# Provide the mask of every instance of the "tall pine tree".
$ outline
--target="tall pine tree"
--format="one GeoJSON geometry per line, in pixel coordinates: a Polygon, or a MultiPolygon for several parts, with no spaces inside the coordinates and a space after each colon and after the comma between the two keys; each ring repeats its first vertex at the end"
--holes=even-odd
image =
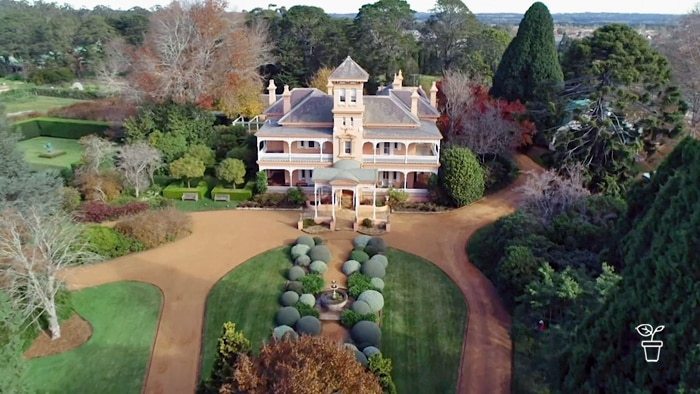
{"type": "Polygon", "coordinates": [[[623,277],[603,307],[588,316],[577,329],[577,338],[561,356],[561,362],[553,364],[561,368],[551,383],[561,383],[561,392],[658,393],[700,391],[700,263],[697,258],[700,241],[697,231],[700,226],[700,141],[686,138],[673,151],[649,183],[635,186],[630,192],[628,216],[621,227],[630,229],[621,239],[619,247],[621,257],[624,261],[623,277]],[[640,341],[651,339],[641,337],[635,329],[639,324],[664,325],[665,329],[653,338],[663,342],[658,363],[648,363],[640,341]]]}
{"type": "Polygon", "coordinates": [[[495,75],[490,93],[493,96],[511,101],[519,100],[524,103],[546,103],[556,90],[563,82],[563,75],[559,62],[554,37],[554,29],[553,20],[546,5],[540,2],[536,2],[528,10],[522,19],[516,36],[506,49],[495,75]]]}

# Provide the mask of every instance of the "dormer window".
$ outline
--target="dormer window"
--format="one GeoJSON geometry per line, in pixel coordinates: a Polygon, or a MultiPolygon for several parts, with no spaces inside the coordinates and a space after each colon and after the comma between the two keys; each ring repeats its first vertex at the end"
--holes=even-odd
{"type": "Polygon", "coordinates": [[[344,89],[339,89],[339,102],[344,103],[346,102],[346,90],[344,89]]]}
{"type": "Polygon", "coordinates": [[[357,91],[356,89],[352,89],[351,91],[350,89],[350,102],[352,103],[356,103],[357,101],[357,91]]]}

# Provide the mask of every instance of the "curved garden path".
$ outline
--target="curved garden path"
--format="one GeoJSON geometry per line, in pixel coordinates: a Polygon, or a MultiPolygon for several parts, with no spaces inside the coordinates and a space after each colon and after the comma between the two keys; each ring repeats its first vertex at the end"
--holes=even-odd
{"type": "MultiPolygon", "coordinates": [[[[197,384],[205,302],[210,288],[227,272],[254,256],[269,249],[289,244],[301,234],[296,228],[297,212],[232,210],[193,213],[193,235],[162,247],[112,260],[106,263],[69,269],[64,276],[70,289],[79,289],[117,281],[132,280],[154,284],[162,290],[164,297],[160,320],[144,388],[145,393],[193,393],[197,384]]],[[[512,361],[509,335],[510,319],[490,281],[467,260],[465,243],[475,230],[513,211],[518,201],[518,194],[514,189],[526,176],[521,176],[511,187],[462,209],[442,214],[392,214],[392,232],[385,236],[389,245],[415,254],[433,262],[447,273],[462,291],[468,302],[469,317],[459,377],[459,393],[510,393],[512,361]]],[[[516,160],[522,170],[538,169],[537,165],[524,155],[517,155],[516,160]]],[[[352,240],[356,234],[352,232],[325,233],[324,238],[352,240]]]]}

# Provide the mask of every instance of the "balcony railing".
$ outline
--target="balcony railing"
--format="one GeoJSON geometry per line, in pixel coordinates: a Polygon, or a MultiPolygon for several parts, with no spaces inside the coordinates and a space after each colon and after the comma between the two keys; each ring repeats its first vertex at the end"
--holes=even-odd
{"type": "Polygon", "coordinates": [[[332,161],[332,154],[300,154],[278,153],[274,153],[258,152],[258,160],[266,162],[283,162],[288,163],[292,162],[311,163],[323,163],[332,161]]]}
{"type": "Polygon", "coordinates": [[[373,163],[406,164],[439,164],[439,156],[411,155],[363,155],[363,159],[365,163],[373,163]]]}

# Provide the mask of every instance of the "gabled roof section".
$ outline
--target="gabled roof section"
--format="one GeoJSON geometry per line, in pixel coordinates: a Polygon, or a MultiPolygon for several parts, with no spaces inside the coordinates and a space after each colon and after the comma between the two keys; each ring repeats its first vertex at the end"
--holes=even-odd
{"type": "Polygon", "coordinates": [[[365,109],[363,123],[367,125],[383,125],[390,126],[394,125],[407,127],[420,125],[420,120],[410,112],[410,109],[406,108],[399,100],[392,96],[364,96],[365,109]]]}
{"type": "Polygon", "coordinates": [[[333,123],[333,97],[315,88],[302,89],[309,92],[303,96],[302,100],[294,104],[294,93],[297,89],[292,90],[292,103],[291,110],[277,122],[281,124],[299,124],[304,123],[306,124],[333,123]]]}
{"type": "Polygon", "coordinates": [[[392,128],[370,127],[364,127],[363,134],[364,138],[411,138],[437,140],[442,139],[442,136],[434,121],[430,120],[423,120],[418,128],[392,128]]]}
{"type": "MultiPolygon", "coordinates": [[[[417,88],[419,96],[418,105],[418,113],[419,117],[439,117],[440,113],[430,104],[429,98],[421,87],[417,88]]],[[[377,96],[394,96],[405,106],[410,109],[411,105],[411,99],[412,91],[408,90],[395,90],[391,85],[377,92],[377,96]]]]}
{"type": "MultiPolygon", "coordinates": [[[[291,107],[292,109],[296,106],[313,92],[318,90],[314,88],[296,88],[291,91],[291,107]]],[[[267,116],[273,115],[272,116],[276,115],[280,116],[283,115],[283,95],[276,95],[277,101],[272,105],[265,110],[263,114],[267,116]]]]}
{"type": "Polygon", "coordinates": [[[353,160],[341,160],[333,164],[333,167],[324,167],[314,169],[312,178],[315,182],[322,181],[327,182],[342,181],[356,184],[359,183],[374,183],[377,179],[377,170],[373,169],[361,168],[361,164],[357,161],[353,160]]]}
{"type": "Polygon", "coordinates": [[[369,74],[361,67],[349,56],[331,73],[331,74],[328,78],[329,81],[356,81],[367,82],[369,78],[369,74]]]}

